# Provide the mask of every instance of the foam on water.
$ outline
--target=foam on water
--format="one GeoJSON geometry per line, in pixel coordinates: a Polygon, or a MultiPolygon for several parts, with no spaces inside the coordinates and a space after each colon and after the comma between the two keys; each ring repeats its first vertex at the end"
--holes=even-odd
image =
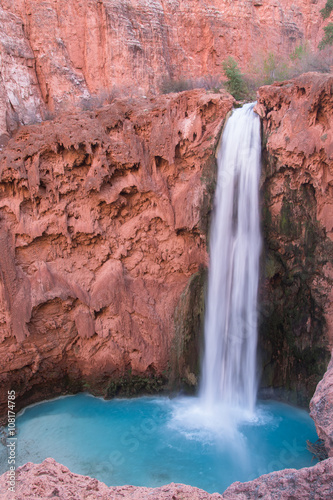
{"type": "Polygon", "coordinates": [[[257,420],[257,416],[253,413],[245,412],[236,407],[232,412],[229,407],[221,403],[209,407],[203,406],[200,398],[178,398],[173,401],[171,419],[169,423],[170,428],[178,431],[191,438],[209,442],[215,442],[217,441],[234,443],[241,439],[242,435],[239,431],[239,427],[244,421],[249,422],[257,420]]]}

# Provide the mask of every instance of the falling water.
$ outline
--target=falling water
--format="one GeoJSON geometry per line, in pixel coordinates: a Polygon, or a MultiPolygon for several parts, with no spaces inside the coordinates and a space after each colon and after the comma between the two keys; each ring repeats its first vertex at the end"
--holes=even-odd
{"type": "Polygon", "coordinates": [[[257,296],[261,240],[259,222],[259,200],[258,189],[260,170],[260,157],[261,145],[259,116],[253,112],[254,104],[247,104],[241,108],[235,110],[227,122],[218,153],[218,176],[210,240],[210,263],[205,323],[205,349],[201,395],[205,405],[210,406],[222,403],[227,406],[253,411],[256,397],[257,296]]]}

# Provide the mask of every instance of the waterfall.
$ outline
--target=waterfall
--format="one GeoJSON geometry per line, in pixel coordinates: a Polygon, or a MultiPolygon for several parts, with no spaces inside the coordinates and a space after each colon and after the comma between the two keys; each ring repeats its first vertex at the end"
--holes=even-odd
{"type": "Polygon", "coordinates": [[[218,176],[210,238],[210,260],[205,322],[205,349],[200,396],[207,408],[221,402],[226,405],[252,411],[255,405],[257,386],[256,373],[257,323],[257,297],[261,240],[259,221],[259,187],[261,142],[260,137],[260,120],[253,110],[254,104],[246,104],[241,109],[236,109],[228,120],[224,131],[218,153],[218,176]]]}

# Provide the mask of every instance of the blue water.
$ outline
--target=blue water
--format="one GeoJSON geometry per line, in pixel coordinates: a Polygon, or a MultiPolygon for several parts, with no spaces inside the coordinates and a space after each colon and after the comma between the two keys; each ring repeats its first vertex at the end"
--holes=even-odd
{"type": "MultiPolygon", "coordinates": [[[[306,440],[315,441],[317,437],[313,423],[306,411],[276,402],[259,402],[254,415],[238,418],[222,411],[217,415],[203,415],[197,398],[144,397],[135,399],[115,399],[107,401],[84,394],[79,394],[41,403],[27,408],[17,417],[18,439],[18,466],[30,461],[38,463],[50,456],[74,472],[95,477],[109,485],[121,485],[128,484],[154,487],[173,482],[184,483],[199,487],[209,492],[222,492],[234,481],[246,481],[268,472],[288,467],[297,468],[313,465],[312,456],[306,449],[306,440]]],[[[1,473],[5,471],[5,447],[0,444],[1,473]]]]}

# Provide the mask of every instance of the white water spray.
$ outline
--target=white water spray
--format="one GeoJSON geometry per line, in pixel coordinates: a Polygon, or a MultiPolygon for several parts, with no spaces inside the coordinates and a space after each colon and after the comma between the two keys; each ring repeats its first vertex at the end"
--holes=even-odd
{"type": "Polygon", "coordinates": [[[260,136],[260,120],[253,110],[254,104],[247,104],[241,108],[235,110],[227,122],[218,154],[218,176],[210,240],[210,262],[205,323],[205,352],[203,366],[203,377],[200,396],[206,409],[218,405],[252,411],[255,405],[257,387],[256,372],[257,322],[257,298],[261,241],[259,222],[259,187],[261,143],[260,136]]]}

